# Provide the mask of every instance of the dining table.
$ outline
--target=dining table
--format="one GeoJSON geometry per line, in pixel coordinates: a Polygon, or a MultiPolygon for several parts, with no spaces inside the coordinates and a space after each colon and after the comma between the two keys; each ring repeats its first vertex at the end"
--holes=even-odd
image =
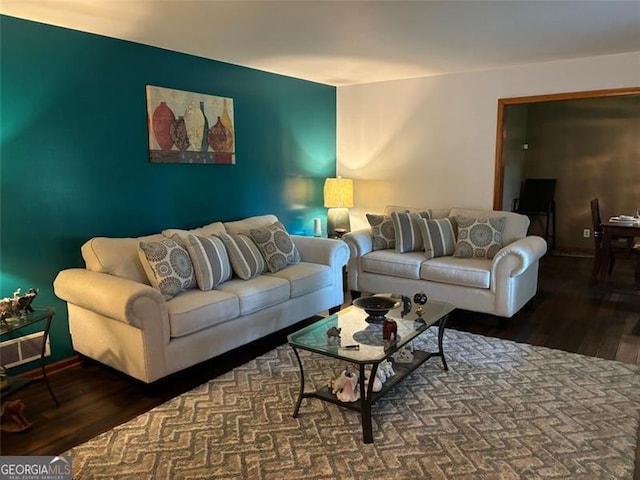
{"type": "MultiPolygon", "coordinates": [[[[609,265],[611,250],[612,238],[631,238],[640,237],[640,221],[636,221],[622,222],[609,220],[601,223],[602,231],[602,256],[600,272],[600,284],[604,285],[607,279],[608,269],[604,266],[609,265]]],[[[640,288],[640,280],[636,273],[635,284],[636,288],[640,288]]]]}

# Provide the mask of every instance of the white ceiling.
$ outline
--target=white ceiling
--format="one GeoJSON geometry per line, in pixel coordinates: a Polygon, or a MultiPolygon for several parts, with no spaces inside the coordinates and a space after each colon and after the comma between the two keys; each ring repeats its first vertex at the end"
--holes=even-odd
{"type": "Polygon", "coordinates": [[[502,67],[514,65],[636,51],[640,51],[640,0],[543,1],[539,0],[489,1],[480,0],[412,1],[214,1],[198,0],[0,0],[0,12],[8,15],[155,46],[217,60],[337,86],[502,67]]]}

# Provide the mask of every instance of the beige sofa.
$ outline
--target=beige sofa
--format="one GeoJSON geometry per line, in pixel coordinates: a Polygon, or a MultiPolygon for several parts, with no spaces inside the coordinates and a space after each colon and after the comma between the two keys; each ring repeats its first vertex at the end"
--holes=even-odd
{"type": "MultiPolygon", "coordinates": [[[[74,348],[77,352],[123,372],[146,383],[150,383],[168,375],[243,345],[329,309],[338,308],[343,302],[343,269],[349,254],[347,246],[341,241],[322,238],[290,236],[300,255],[300,263],[288,265],[282,270],[243,280],[236,276],[208,291],[193,288],[185,290],[168,301],[148,280],[138,255],[139,241],[153,241],[165,238],[170,232],[137,238],[92,238],[83,245],[82,254],[87,268],[74,268],[60,272],[54,282],[55,295],[67,302],[69,326],[74,348]]],[[[227,223],[217,222],[188,232],[202,236],[213,235],[222,232],[234,234],[265,226],[277,220],[274,215],[265,215],[227,223]]]]}
{"type": "MultiPolygon", "coordinates": [[[[426,259],[424,251],[399,253],[392,249],[373,250],[373,243],[371,227],[347,233],[342,239],[349,245],[351,254],[348,266],[348,284],[353,296],[358,297],[361,292],[376,293],[396,293],[411,296],[417,292],[424,291],[430,299],[447,302],[461,309],[486,313],[502,317],[511,317],[527,303],[537,292],[539,259],[546,253],[546,242],[539,236],[526,236],[530,221],[526,216],[510,212],[454,208],[431,210],[433,218],[455,217],[459,215],[467,217],[506,217],[502,247],[492,260],[481,258],[459,258],[448,256],[426,259]]],[[[388,206],[384,213],[388,215],[393,211],[419,211],[412,207],[388,206]]]]}

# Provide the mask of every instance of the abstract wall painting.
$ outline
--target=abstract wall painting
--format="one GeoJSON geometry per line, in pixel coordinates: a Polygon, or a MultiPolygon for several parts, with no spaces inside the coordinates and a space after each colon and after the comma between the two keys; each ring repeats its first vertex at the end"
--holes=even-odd
{"type": "Polygon", "coordinates": [[[148,85],[146,87],[150,161],[155,163],[235,164],[235,144],[233,99],[148,85]]]}

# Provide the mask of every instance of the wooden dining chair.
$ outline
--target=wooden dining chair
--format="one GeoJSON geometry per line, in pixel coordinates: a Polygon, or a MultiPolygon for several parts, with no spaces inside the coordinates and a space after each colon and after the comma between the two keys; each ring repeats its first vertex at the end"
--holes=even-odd
{"type": "Polygon", "coordinates": [[[612,238],[608,265],[602,265],[603,257],[602,253],[603,243],[603,230],[599,206],[599,200],[595,197],[590,203],[593,228],[593,235],[595,246],[595,253],[594,264],[590,281],[592,285],[596,285],[602,268],[607,268],[607,277],[613,270],[616,257],[622,254],[632,254],[636,256],[636,265],[634,274],[635,288],[640,290],[640,243],[634,244],[634,239],[630,237],[616,237],[612,238]]]}

